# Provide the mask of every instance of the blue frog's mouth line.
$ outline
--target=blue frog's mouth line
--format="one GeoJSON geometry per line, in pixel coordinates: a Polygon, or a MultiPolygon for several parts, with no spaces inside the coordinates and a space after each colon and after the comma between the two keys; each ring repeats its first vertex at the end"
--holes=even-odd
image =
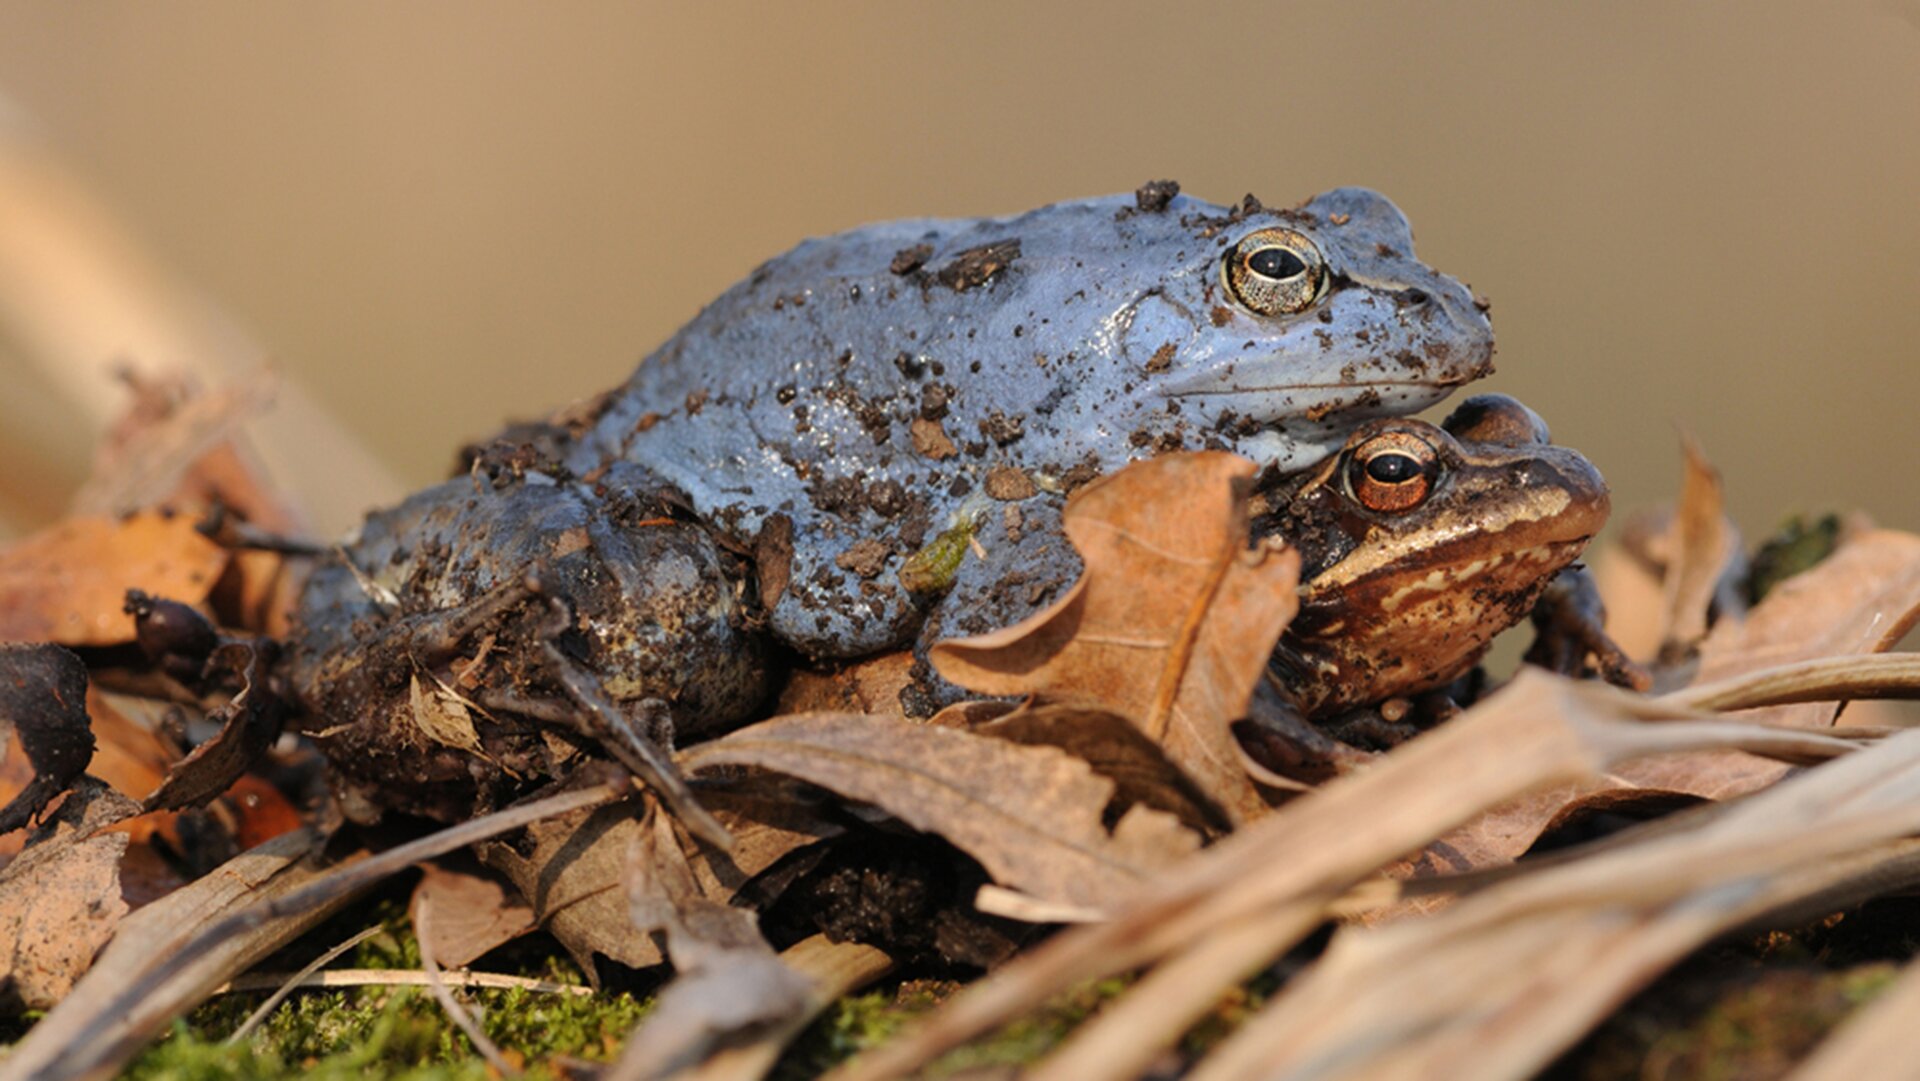
{"type": "Polygon", "coordinates": [[[1480,377],[1479,372],[1435,380],[1345,380],[1333,382],[1312,382],[1268,384],[1245,386],[1167,390],[1161,392],[1162,396],[1172,398],[1183,397],[1239,395],[1297,391],[1320,391],[1372,387],[1417,388],[1443,389],[1461,386],[1480,377]]]}

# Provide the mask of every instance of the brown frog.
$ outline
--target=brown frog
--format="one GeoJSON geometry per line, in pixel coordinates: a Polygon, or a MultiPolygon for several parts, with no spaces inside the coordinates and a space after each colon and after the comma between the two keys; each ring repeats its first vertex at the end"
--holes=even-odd
{"type": "MultiPolygon", "coordinates": [[[[1303,553],[1301,608],[1275,650],[1272,669],[1295,709],[1310,720],[1333,718],[1362,707],[1442,687],[1474,668],[1496,635],[1526,617],[1559,573],[1573,563],[1609,515],[1608,489],[1599,472],[1575,450],[1549,445],[1546,425],[1525,406],[1506,396],[1484,395],[1466,401],[1440,428],[1414,419],[1381,419],[1358,426],[1338,454],[1288,492],[1256,524],[1256,532],[1284,536],[1303,553]]],[[[1597,631],[1582,627],[1574,636],[1588,641],[1597,631]]]]}

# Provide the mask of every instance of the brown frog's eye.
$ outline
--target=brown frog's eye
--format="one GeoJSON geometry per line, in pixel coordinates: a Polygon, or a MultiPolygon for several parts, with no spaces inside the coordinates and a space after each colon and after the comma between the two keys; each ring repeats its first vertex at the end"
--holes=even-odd
{"type": "Polygon", "coordinates": [[[1322,295],[1327,279],[1324,261],[1317,247],[1303,235],[1284,227],[1270,227],[1250,233],[1227,251],[1223,261],[1223,277],[1227,290],[1238,303],[1256,314],[1271,316],[1297,314],[1312,306],[1322,295]]]}
{"type": "Polygon", "coordinates": [[[1368,440],[1355,450],[1348,464],[1347,482],[1354,499],[1369,510],[1382,513],[1404,512],[1419,507],[1430,495],[1438,474],[1439,456],[1432,446],[1415,435],[1403,432],[1389,432],[1368,440]]]}

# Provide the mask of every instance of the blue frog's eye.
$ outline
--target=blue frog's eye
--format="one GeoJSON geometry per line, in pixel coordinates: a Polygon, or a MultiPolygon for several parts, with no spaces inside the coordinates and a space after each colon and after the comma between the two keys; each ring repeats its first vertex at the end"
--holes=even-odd
{"type": "Polygon", "coordinates": [[[1228,292],[1240,305],[1257,315],[1274,316],[1297,314],[1310,308],[1322,295],[1328,279],[1323,258],[1316,246],[1301,233],[1282,227],[1271,227],[1253,231],[1228,249],[1222,263],[1222,276],[1228,292]]]}

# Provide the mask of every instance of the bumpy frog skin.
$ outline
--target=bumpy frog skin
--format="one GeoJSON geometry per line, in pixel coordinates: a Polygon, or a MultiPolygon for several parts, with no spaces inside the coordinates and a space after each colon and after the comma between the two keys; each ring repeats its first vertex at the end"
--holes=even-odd
{"type": "Polygon", "coordinates": [[[1315,719],[1450,683],[1477,663],[1495,635],[1526,617],[1555,575],[1575,559],[1609,515],[1608,489],[1598,471],[1575,450],[1548,445],[1545,425],[1526,407],[1502,395],[1470,398],[1440,427],[1409,419],[1375,420],[1355,429],[1340,454],[1293,492],[1276,514],[1256,524],[1256,533],[1281,535],[1302,551],[1302,606],[1275,651],[1274,671],[1302,714],[1315,719]]]}
{"type": "MultiPolygon", "coordinates": [[[[961,577],[1001,581],[1042,545],[1060,494],[1133,458],[1176,448],[1229,448],[1282,473],[1313,465],[1365,418],[1417,411],[1491,369],[1492,329],[1464,286],[1416,261],[1408,221],[1379,194],[1340,188],[1293,210],[1221,207],[1178,195],[1169,201],[1113,197],[1058,204],[1008,219],[902,220],[809,241],[765,264],[716,300],[644,363],[567,456],[566,466],[587,478],[612,460],[636,464],[687,496],[695,512],[739,544],[759,546],[762,594],[775,634],[810,657],[857,657],[907,640],[970,548],[993,559],[961,577]],[[1003,511],[1024,505],[1027,529],[1003,511]]],[[[971,605],[988,624],[1018,619],[1063,575],[1021,594],[962,588],[949,603],[971,605]]]]}

